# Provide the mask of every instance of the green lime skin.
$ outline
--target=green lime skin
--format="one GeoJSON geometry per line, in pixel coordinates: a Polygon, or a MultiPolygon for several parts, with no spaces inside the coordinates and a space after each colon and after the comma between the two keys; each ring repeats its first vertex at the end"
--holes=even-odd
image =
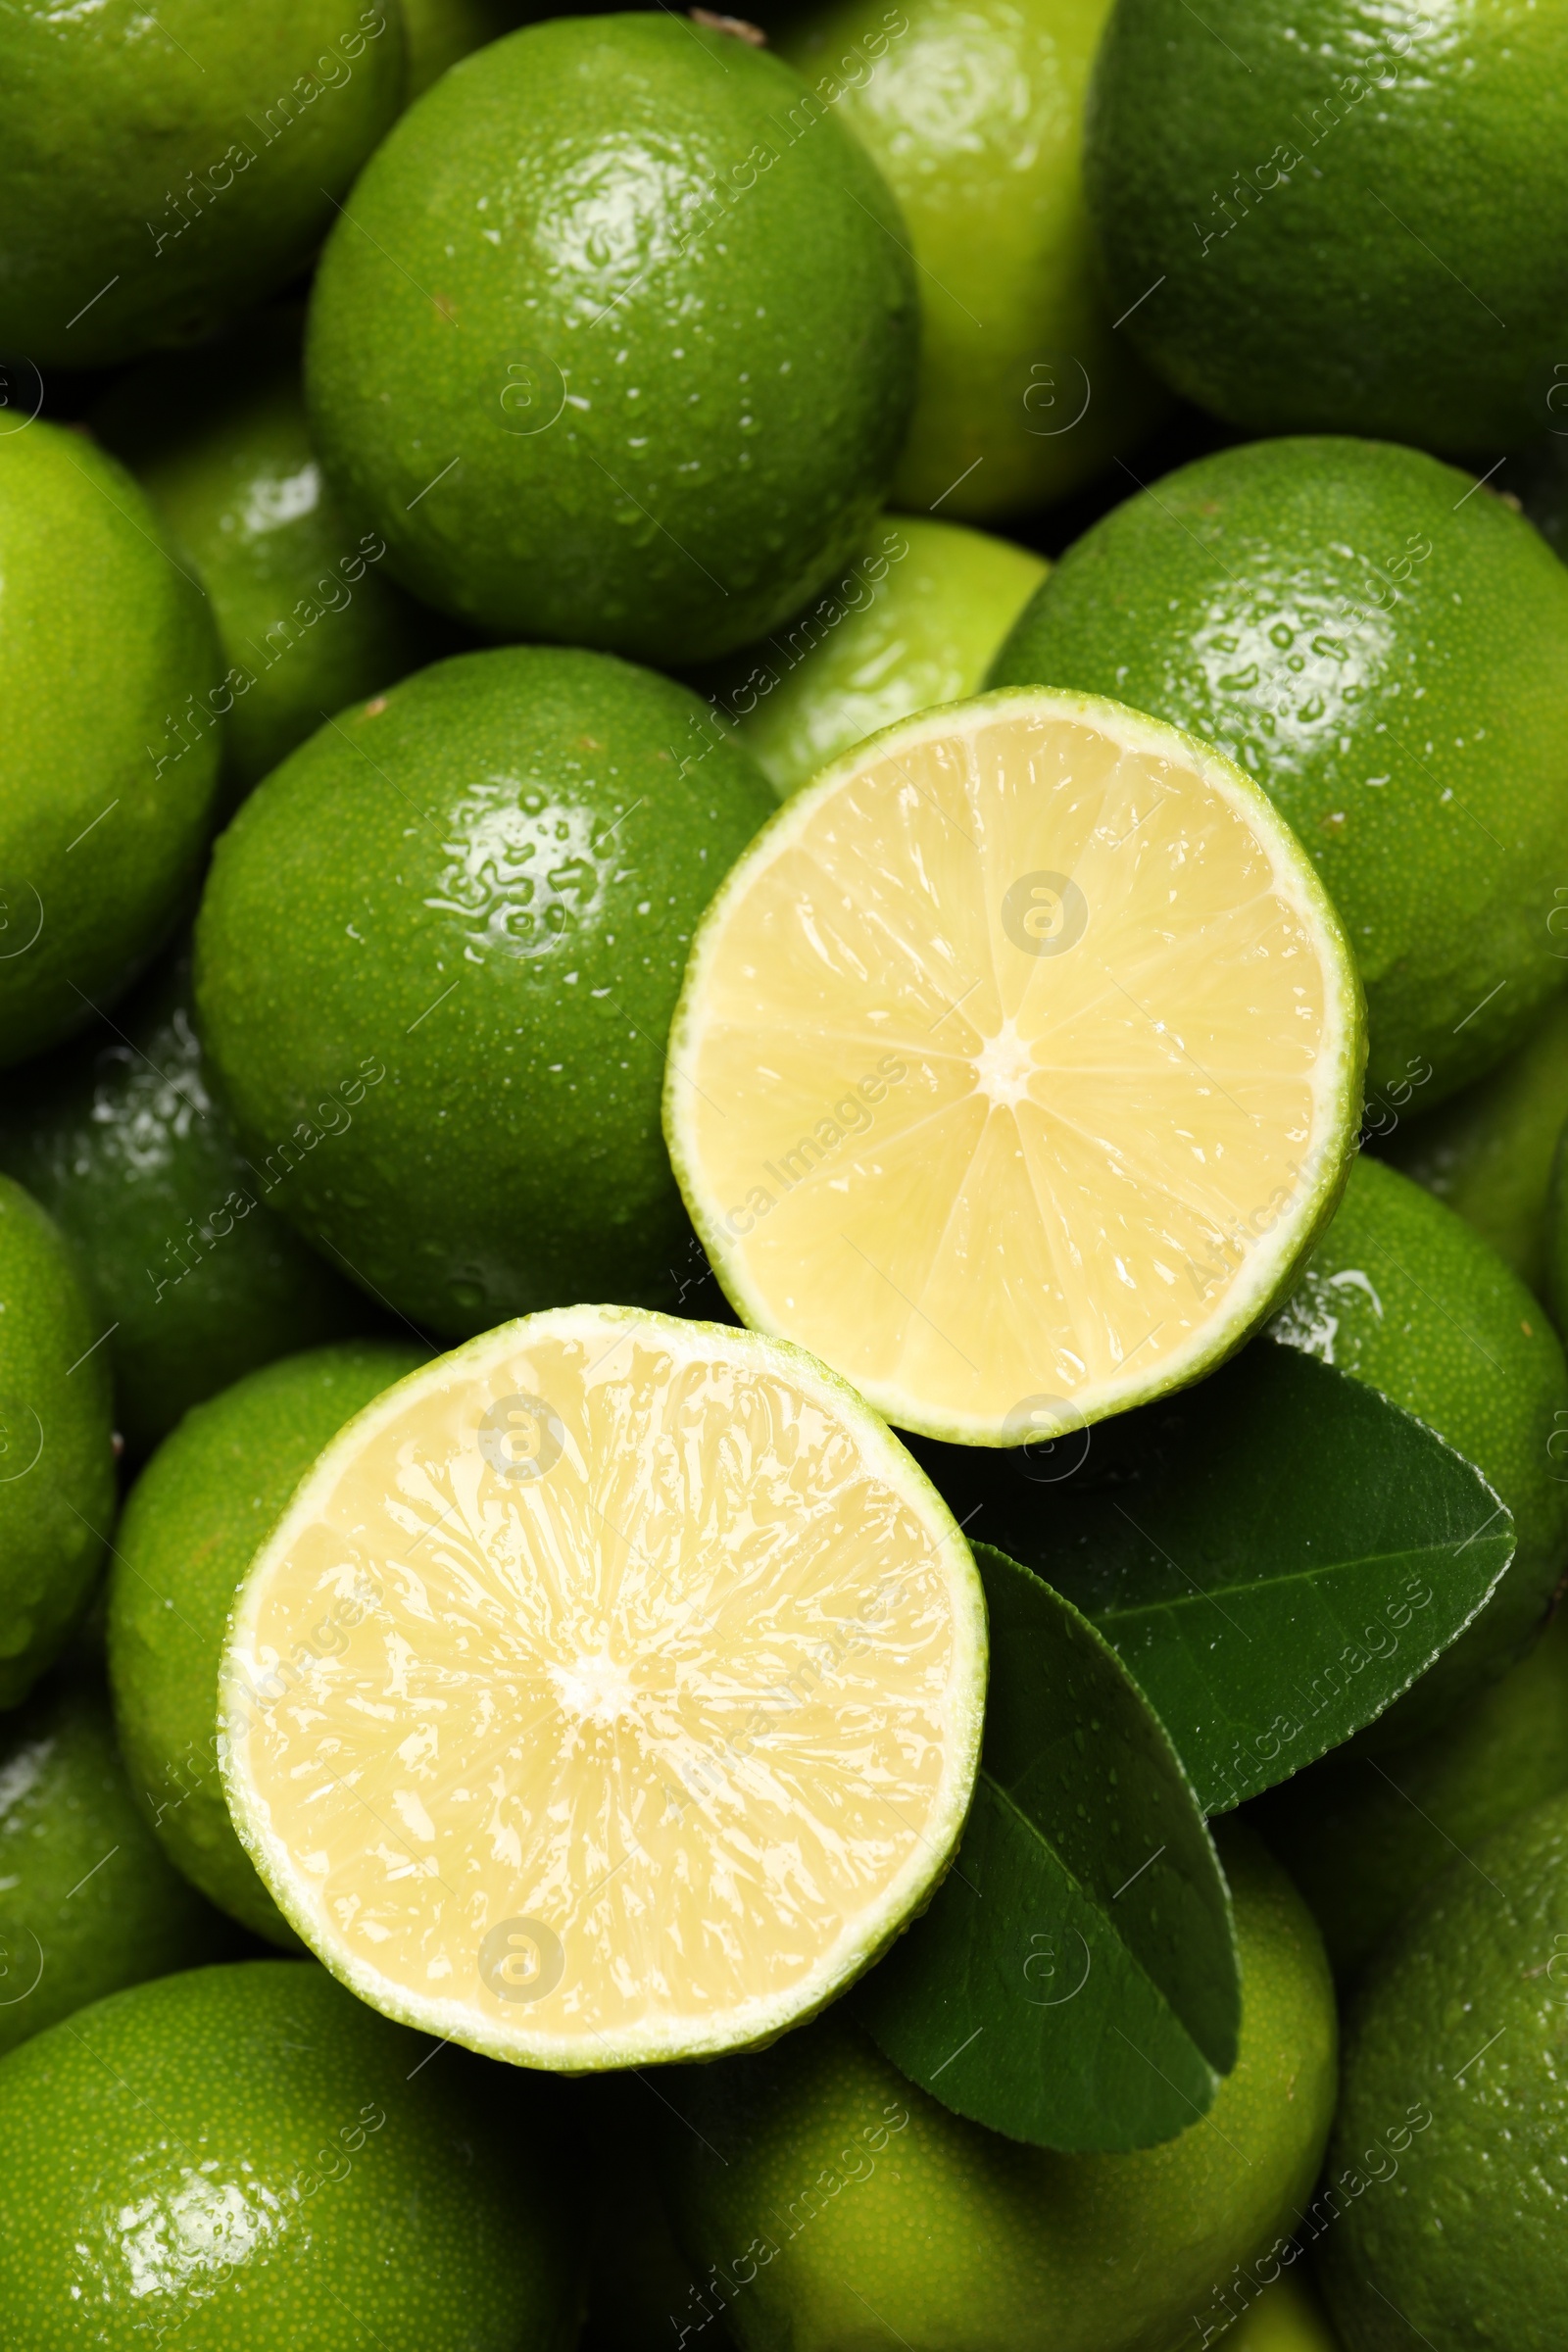
{"type": "MultiPolygon", "coordinates": [[[[1548,1200],[1554,1148],[1568,1114],[1568,999],[1559,996],[1548,1004],[1522,1046],[1496,1067],[1431,1114],[1402,1124],[1396,1106],[1369,1102],[1365,1126],[1382,1127],[1386,1115],[1390,1131],[1381,1154],[1470,1222],[1539,1298],[1544,1295],[1547,1269],[1548,1200]]],[[[1568,956],[1568,905],[1563,906],[1552,934],[1558,953],[1568,956]]],[[[1420,1109],[1418,1091],[1409,1100],[1410,1110],[1420,1109]]]]}
{"type": "Polygon", "coordinates": [[[1253,1806],[1251,1818],[1302,1891],[1319,1923],[1335,1973],[1343,1981],[1354,1975],[1426,1886],[1516,1814],[1568,1787],[1568,1617],[1557,1615],[1527,1659],[1466,1700],[1439,1729],[1396,1753],[1373,1758],[1341,1750],[1309,1768],[1253,1806]]]}
{"type": "Polygon", "coordinates": [[[243,1155],[225,1112],[212,1092],[193,1015],[188,950],[180,950],[149,976],[114,1018],[23,1073],[0,1102],[0,1166],[46,1207],[74,1245],[109,1337],[104,1351],[113,1365],[117,1419],[130,1458],[138,1461],[173,1428],[186,1410],[263,1362],[368,1327],[376,1311],[269,1206],[267,1183],[243,1155]]]}
{"type": "Polygon", "coordinates": [[[697,681],[764,771],[779,797],[786,798],[853,744],[913,712],[977,693],[1005,635],[1049,568],[1043,559],[1004,539],[947,522],[888,514],[874,524],[852,564],[794,620],[761,644],[731,657],[697,681]]]}
{"type": "Polygon", "coordinates": [[[1348,2352],[1402,2352],[1422,2341],[1434,2352],[1559,2352],[1568,2325],[1562,2255],[1568,2103],[1562,2061],[1568,1955],[1568,1794],[1559,1793],[1519,1816],[1436,1881],[1377,1957],[1348,2020],[1343,2098],[1315,2215],[1333,2201],[1338,2217],[1324,2234],[1320,2270],[1330,2310],[1348,2352]]]}
{"type": "Polygon", "coordinates": [[[1503,1056],[1568,974],[1547,925],[1568,861],[1568,570],[1505,503],[1419,452],[1347,439],[1301,438],[1245,444],[1182,468],[1109,514],[1070,549],[1026,609],[992,672],[993,685],[1041,683],[1107,694],[1211,741],[1256,778],[1299,836],[1346,924],[1366,987],[1370,1029],[1369,1095],[1416,1083],[1428,1107],[1503,1056]]]}
{"type": "Polygon", "coordinates": [[[718,2062],[677,2077],[672,2101],[691,2130],[669,2125],[665,2176],[681,2232],[704,2279],[701,2304],[677,2315],[676,2331],[716,2308],[744,2352],[861,2352],[899,2339],[925,2352],[1167,2352],[1226,2324],[1217,2299],[1237,2265],[1249,2264],[1294,2227],[1293,2210],[1308,2196],[1334,2111],[1337,2028],[1331,1980],[1315,1925],[1286,1876],[1244,1830],[1225,1836],[1243,1967],[1241,2053],[1208,2113],[1167,2145],[1125,2156],[1061,2156],[1017,2144],[956,2116],[903,2078],[839,2011],[786,2037],[763,2055],[718,2062]]]}
{"type": "Polygon", "coordinates": [[[918,399],[892,493],[898,506],[982,520],[1061,497],[1098,473],[1118,450],[1133,448],[1169,403],[1104,307],[1082,186],[1082,126],[1086,88],[1107,0],[837,0],[781,21],[778,51],[859,137],[894,189],[920,272],[921,346],[918,399]]]}
{"type": "Polygon", "coordinates": [[[1409,1740],[1436,1727],[1469,1691],[1516,1662],[1540,1628],[1568,1560],[1568,1382],[1562,1346],[1536,1298],[1470,1226],[1415,1183],[1362,1154],[1354,1163],[1339,1207],[1291,1299],[1268,1327],[1271,1338],[1343,1368],[1416,1416],[1480,1470],[1515,1521],[1516,1549],[1502,1581],[1475,1619],[1410,1690],[1382,1717],[1371,1736],[1378,1746],[1409,1740]]]}
{"type": "Polygon", "coordinates": [[[52,0],[19,0],[0,14],[0,212],[10,224],[6,269],[0,279],[0,350],[47,368],[92,368],[199,339],[224,319],[268,298],[309,261],[360,167],[398,111],[405,66],[401,10],[376,0],[270,0],[266,7],[233,7],[228,0],[162,0],[156,17],[134,0],[104,0],[91,8],[61,8],[52,0]]]}
{"type": "Polygon", "coordinates": [[[119,1533],[109,1591],[108,1663],[120,1738],[136,1798],[173,1864],[220,1909],[282,1948],[299,1948],[237,1839],[224,1803],[218,1758],[217,1689],[220,1659],[230,1606],[253,1557],[320,1450],[362,1407],[425,1359],[422,1350],[402,1343],[365,1342],[313,1350],[264,1367],[190,1412],[156,1453],[130,1493],[119,1533]]]}
{"type": "Polygon", "coordinates": [[[355,2000],[314,1963],[255,1960],[189,1971],[113,1994],[0,2063],[0,2293],[11,2342],[34,2352],[135,2352],[155,2341],[209,2352],[565,2352],[575,2337],[580,2292],[574,2233],[552,2178],[550,2107],[536,2084],[400,2028],[355,2000]]]}
{"type": "Polygon", "coordinates": [[[1245,2317],[1225,2335],[1226,2352],[1340,2352],[1338,2338],[1333,2334],[1317,2297],[1298,2268],[1286,2271],[1248,2307],[1245,2317]]]}
{"type": "Polygon", "coordinates": [[[37,421],[0,436],[0,704],[6,711],[6,755],[0,769],[0,1067],[9,1066],[69,1035],[119,995],[169,936],[194,888],[217,814],[219,745],[216,717],[192,718],[223,673],[204,595],[131,477],[78,433],[37,421]]]}
{"type": "Polygon", "coordinates": [[[234,1929],[174,1871],[135,1804],[116,1740],[107,1695],[95,1675],[62,1669],[45,1679],[22,1707],[0,1719],[0,2056],[92,2001],[131,1984],[224,1956],[238,1940],[234,1929]]]}
{"type": "Polygon", "coordinates": [[[919,308],[902,221],[880,172],[850,132],[772,56],[726,32],[652,12],[559,19],[523,29],[453,68],[402,120],[369,164],[324,251],[311,306],[306,379],[315,440],[331,478],[387,540],[389,567],[423,600],[493,634],[607,648],[669,667],[706,661],[765,634],[852,558],[884,500],[914,397],[919,308]]]}
{"type": "MultiPolygon", "coordinates": [[[[1546,1304],[1560,1329],[1568,1329],[1568,1124],[1564,1125],[1554,1148],[1548,1188],[1545,1221],[1545,1264],[1544,1294],[1546,1304]]],[[[1568,1457],[1568,1436],[1564,1437],[1556,1450],[1568,1457]]]]}
{"type": "Polygon", "coordinates": [[[407,54],[405,95],[410,102],[423,93],[453,65],[467,54],[513,30],[539,12],[532,6],[519,4],[519,0],[402,0],[407,54]]]}
{"type": "Polygon", "coordinates": [[[776,804],[763,775],[686,689],[601,654],[514,647],[459,657],[424,671],[318,733],[254,794],[219,846],[198,922],[197,990],[204,1039],[255,1164],[288,1174],[277,1204],[368,1290],[424,1327],[460,1338],[538,1308],[586,1298],[662,1306],[690,1238],[660,1128],[665,1042],[695,923],[729,866],[776,804]]]}
{"type": "Polygon", "coordinates": [[[431,656],[436,629],[384,574],[385,542],[351,521],[323,478],[309,439],[300,377],[298,326],[285,315],[251,322],[201,355],[152,358],[120,384],[92,414],[95,434],[135,475],[209,593],[225,666],[222,733],[226,797],[234,804],[327,716],[394,681],[431,656]]]}
{"type": "Polygon", "coordinates": [[[84,1609],[105,1555],[116,1504],[111,1374],[100,1322],[74,1252],[52,1218],[13,1181],[0,1175],[0,1708],[17,1706],[60,1651],[84,1609]]]}
{"type": "Polygon", "coordinates": [[[1221,0],[1199,21],[1181,0],[1116,0],[1095,70],[1087,118],[1085,178],[1112,313],[1173,387],[1234,424],[1264,433],[1347,430],[1457,453],[1516,447],[1548,429],[1554,365],[1568,350],[1568,257],[1554,225],[1568,208],[1568,21],[1560,9],[1515,0],[1452,10],[1374,11],[1354,0],[1221,0]]]}

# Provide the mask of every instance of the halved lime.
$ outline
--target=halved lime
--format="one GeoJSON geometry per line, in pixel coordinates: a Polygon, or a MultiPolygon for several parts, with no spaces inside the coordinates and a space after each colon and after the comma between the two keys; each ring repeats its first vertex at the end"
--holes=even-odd
{"type": "Polygon", "coordinates": [[[798,1349],[746,1332],[610,1307],[556,1309],[501,1327],[412,1374],[366,1408],[325,1449],[254,1563],[237,1602],[220,1679],[228,1800],[239,1832],[280,1908],[328,1968],[377,2010],[497,2057],[569,2072],[720,2053],[766,2039],[817,2010],[865,1968],[935,1887],[958,1840],[977,1767],[986,1658],[984,1599],[971,1556],[946,1506],[903,1448],[853,1391],[798,1349]]]}
{"type": "Polygon", "coordinates": [[[1007,690],[925,712],[860,744],[784,807],[743,855],[699,924],[669,1041],[664,1130],[688,1208],[725,1291],[747,1323],[808,1347],[894,1423],[938,1438],[1003,1447],[1070,1431],[1190,1382],[1231,1352],[1278,1300],[1338,1197],[1353,1143],[1365,1048],[1360,994],[1347,941],[1307,857],[1255,783],[1205,745],[1108,701],[1049,690],[1007,690]]]}

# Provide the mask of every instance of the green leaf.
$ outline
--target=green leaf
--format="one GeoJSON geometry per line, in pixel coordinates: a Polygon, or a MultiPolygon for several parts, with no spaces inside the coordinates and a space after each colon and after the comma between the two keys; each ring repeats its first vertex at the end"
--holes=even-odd
{"type": "Polygon", "coordinates": [[[958,1857],[926,1912],[851,1997],[858,2015],[895,2065],[956,2112],[1019,2140],[1062,2151],[1126,2150],[1171,2138],[1205,2111],[1235,2058],[1241,1991],[1228,1891],[1207,1831],[1169,1737],[1110,1647],[1072,1606],[1027,1571],[983,1544],[975,1546],[990,1608],[992,1665],[981,1774],[958,1857]]]}
{"type": "Polygon", "coordinates": [[[972,1537],[984,1537],[1068,1595],[1119,1651],[1169,1730],[1207,1812],[1224,1811],[1295,1773],[1375,1718],[1436,1659],[1483,1604],[1513,1556],[1513,1520],[1481,1474],[1426,1427],[1358,1380],[1292,1348],[1258,1342],[1208,1381],[1107,1429],[1092,1428],[1031,1461],[947,1450],[932,1470],[972,1537]]]}

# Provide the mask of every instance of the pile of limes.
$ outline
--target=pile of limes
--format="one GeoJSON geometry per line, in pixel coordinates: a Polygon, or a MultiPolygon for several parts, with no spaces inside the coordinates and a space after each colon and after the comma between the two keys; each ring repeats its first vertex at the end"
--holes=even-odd
{"type": "Polygon", "coordinates": [[[551,17],[519,0],[13,0],[0,31],[0,2352],[1558,2352],[1568,2321],[1568,1642],[1552,1620],[1568,1531],[1568,0],[774,0],[760,24],[696,7],[551,17]]]}

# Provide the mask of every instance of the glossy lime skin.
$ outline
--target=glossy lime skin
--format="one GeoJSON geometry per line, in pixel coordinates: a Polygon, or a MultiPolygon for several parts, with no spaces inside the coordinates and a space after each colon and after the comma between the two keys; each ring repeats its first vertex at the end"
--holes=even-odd
{"type": "MultiPolygon", "coordinates": [[[[1430,1115],[1395,1125],[1382,1154],[1470,1222],[1539,1298],[1544,1296],[1547,1269],[1548,1199],[1554,1149],[1568,1113],[1568,1001],[1559,996],[1547,1005],[1522,1045],[1495,1068],[1430,1115]]],[[[1568,894],[1567,890],[1547,918],[1555,952],[1568,958],[1568,894]]],[[[1419,1111],[1420,1091],[1410,1097],[1409,1109],[1419,1111]]]]}
{"type": "Polygon", "coordinates": [[[118,1993],[33,2040],[0,2065],[0,2292],[12,2340],[33,2352],[135,2352],[157,2340],[207,2352],[564,2352],[576,2333],[577,2254],[552,2175],[549,2114],[535,2085],[398,2027],[355,2000],[314,1963],[265,1960],[199,1969],[118,1993]]]}
{"type": "Polygon", "coordinates": [[[1470,1226],[1423,1189],[1364,1154],[1355,1161],[1336,1215],[1319,1242],[1293,1298],[1269,1327],[1271,1335],[1360,1378],[1424,1422],[1480,1470],[1513,1517],[1517,1548],[1500,1584],[1466,1631],[1371,1731],[1373,1741],[1406,1740],[1432,1728],[1471,1690],[1516,1661],[1540,1626],[1568,1560],[1568,1368],[1561,1344],[1536,1298],[1470,1226]]]}
{"type": "Polygon", "coordinates": [[[1116,0],[1096,68],[1087,120],[1086,182],[1113,317],[1136,304],[1123,328],[1178,390],[1236,424],[1260,432],[1350,431],[1492,457],[1561,422],[1547,407],[1568,343],[1568,257],[1554,225],[1568,207],[1568,22],[1560,9],[1515,0],[1426,11],[1378,11],[1348,0],[1222,0],[1198,21],[1181,0],[1116,0]]]}
{"type": "Polygon", "coordinates": [[[1499,1059],[1568,975],[1548,926],[1556,882],[1568,872],[1568,570],[1505,503],[1419,452],[1325,437],[1250,443],[1186,466],[1115,509],[1069,550],[1021,617],[992,673],[992,684],[1041,683],[1106,693],[1213,742],[1257,779],[1298,834],[1344,920],[1365,983],[1370,1029],[1368,1096],[1415,1083],[1427,1107],[1499,1059]]]}
{"type": "Polygon", "coordinates": [[[22,1074],[0,1101],[0,1165],[43,1204],[74,1242],[105,1328],[114,1327],[104,1350],[114,1370],[117,1422],[132,1461],[140,1458],[173,1428],[187,1408],[271,1358],[366,1328],[376,1311],[272,1209],[266,1180],[243,1155],[226,1113],[211,1089],[193,1015],[188,950],[168,958],[106,1023],[22,1074]]]}
{"type": "Polygon", "coordinates": [[[423,1326],[462,1337],[537,1308],[583,1299],[666,1304],[690,1239],[659,1125],[665,1041],[695,922],[730,864],[775,805],[764,777],[685,689],[601,654],[516,647],[459,657],[425,671],[318,733],[259,788],[219,846],[197,927],[197,988],[205,1040],[241,1131],[263,1170],[295,1153],[278,1205],[367,1288],[423,1326]]]}
{"type": "Polygon", "coordinates": [[[18,1185],[0,1175],[0,1708],[17,1705],[62,1647],[88,1599],[112,1529],[116,1499],[110,1369],[100,1321],[74,1253],[54,1221],[18,1185]]]}
{"type": "Polygon", "coordinates": [[[19,0],[0,14],[0,209],[10,225],[6,270],[0,278],[0,348],[43,368],[95,368],[198,339],[227,317],[269,297],[309,260],[360,166],[398,111],[405,66],[401,11],[373,0],[269,0],[268,6],[234,7],[221,0],[161,0],[156,15],[131,0],[62,9],[51,0],[19,0]]]}
{"type": "Polygon", "coordinates": [[[235,1941],[234,1930],[173,1870],[137,1807],[116,1740],[108,1700],[96,1674],[63,1665],[19,1709],[0,1718],[0,2055],[90,2002],[129,1984],[220,1958],[235,1941]]]}
{"type": "Polygon", "coordinates": [[[158,1451],[131,1492],[120,1528],[109,1587],[108,1663],[120,1737],[138,1800],[174,1865],[222,1910],[284,1949],[299,1947],[237,1839],[222,1796],[216,1731],[218,1671],[228,1613],[252,1558],[318,1453],[357,1411],[425,1358],[423,1350],[402,1343],[365,1342],[313,1350],[268,1365],[192,1411],[158,1451]]]}
{"type": "Polygon", "coordinates": [[[1080,175],[1085,92],[1107,0],[907,0],[894,9],[877,0],[839,0],[784,19],[779,27],[779,52],[860,137],[898,198],[919,270],[922,319],[919,397],[892,492],[897,505],[923,513],[940,501],[943,515],[983,520],[1065,495],[1134,445],[1169,401],[1104,307],[1080,175]]]}
{"type": "Polygon", "coordinates": [[[435,651],[436,628],[385,576],[381,535],[351,521],[322,476],[310,442],[300,380],[297,325],[289,316],[272,314],[238,330],[202,355],[154,358],[121,383],[93,414],[95,434],[136,476],[209,594],[226,669],[222,731],[226,797],[234,803],[328,715],[400,677],[435,651]]]}
{"type": "Polygon", "coordinates": [[[704,2308],[716,2308],[744,2352],[845,2352],[902,2340],[926,2352],[1198,2352],[1200,2324],[1223,2327],[1215,2290],[1295,2228],[1294,2211],[1309,2194],[1334,2110],[1337,2028],[1332,1985],[1318,1934],[1299,1896],[1248,1832],[1224,1833],[1243,1966],[1244,2001],[1240,2054],[1207,2114],[1169,2143],[1132,2154],[1064,2156],[1018,2144],[959,2118],[906,2081],[838,2009],[756,2056],[720,2062],[674,2078],[669,2092],[685,2123],[667,2123],[664,2180],[703,2284],[703,2300],[678,2315],[698,2326],[704,2308]]]}
{"type": "Polygon", "coordinates": [[[422,599],[492,633],[604,647],[668,666],[696,662],[757,638],[791,612],[857,549],[888,487],[910,411],[918,330],[914,274],[894,202],[866,152],[774,57],[734,36],[654,13],[556,20],[524,29],[455,67],[401,122],[370,163],[323,255],[311,307],[306,372],[314,435],[331,478],[388,540],[390,567],[422,599]]]}
{"type": "Polygon", "coordinates": [[[38,420],[0,437],[0,703],[6,712],[6,754],[0,768],[0,1068],[17,1062],[81,1026],[116,997],[168,937],[195,881],[217,814],[218,721],[190,722],[188,709],[222,677],[219,650],[203,593],[132,478],[82,436],[38,420]]]}
{"type": "Polygon", "coordinates": [[[878,518],[851,564],[801,613],[762,643],[731,657],[698,681],[783,799],[861,739],[918,710],[976,693],[1008,629],[1048,569],[1044,560],[1006,540],[943,521],[890,514],[878,518]]]}
{"type": "Polygon", "coordinates": [[[1568,1617],[1559,1612],[1527,1659],[1463,1702],[1437,1730],[1396,1753],[1374,1758],[1340,1750],[1296,1777],[1253,1808],[1254,1820],[1313,1908],[1337,1975],[1348,1977],[1363,1964],[1427,1885],[1515,1815],[1568,1786],[1568,1617]]]}
{"type": "Polygon", "coordinates": [[[1421,1899],[1379,1956],[1348,2020],[1342,2102],[1316,2213],[1334,2190],[1340,2216],[1324,2233],[1319,2270],[1346,2352],[1399,2352],[1422,2340],[1436,2352],[1558,2352],[1568,2327],[1562,2257],[1568,2096],[1562,2068],[1564,1978],[1568,1976],[1568,1795],[1559,1794],[1525,1813],[1451,1866],[1421,1899]]]}

